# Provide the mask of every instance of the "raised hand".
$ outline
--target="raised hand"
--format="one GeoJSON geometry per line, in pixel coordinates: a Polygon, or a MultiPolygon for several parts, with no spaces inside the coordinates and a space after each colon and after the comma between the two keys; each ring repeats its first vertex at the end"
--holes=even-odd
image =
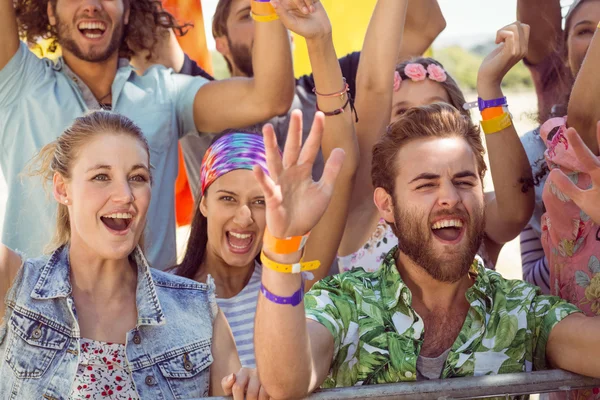
{"type": "Polygon", "coordinates": [[[341,169],[345,154],[342,149],[334,149],[326,163],[321,180],[317,182],[312,181],[312,167],[319,150],[323,133],[324,119],[323,113],[317,111],[311,131],[303,147],[302,144],[302,113],[296,109],[292,114],[283,156],[280,155],[274,131],[272,125],[266,125],[263,129],[269,177],[257,165],[254,169],[254,173],[264,192],[266,204],[266,220],[268,229],[275,237],[282,238],[294,236],[301,236],[309,232],[319,221],[328,207],[333,191],[336,179],[341,169]]]}
{"type": "Polygon", "coordinates": [[[239,372],[229,375],[222,379],[221,386],[227,396],[233,396],[233,400],[268,400],[269,396],[264,388],[260,383],[256,369],[242,368],[239,372]]]}
{"type": "MultiPolygon", "coordinates": [[[[549,176],[552,178],[559,190],[565,194],[577,204],[596,224],[600,224],[600,161],[585,144],[574,128],[570,128],[566,131],[565,135],[579,161],[585,170],[581,172],[589,174],[592,181],[592,187],[588,189],[582,189],[575,185],[563,172],[558,169],[552,170],[549,176]]],[[[597,140],[600,145],[600,121],[597,125],[597,140]]]]}
{"type": "Polygon", "coordinates": [[[319,0],[311,1],[313,0],[270,0],[272,4],[285,27],[290,30],[306,39],[311,39],[325,36],[331,34],[331,23],[323,6],[319,0]]]}
{"type": "Polygon", "coordinates": [[[485,58],[480,67],[478,74],[478,89],[480,85],[491,86],[500,86],[503,78],[510,69],[527,55],[530,29],[529,25],[517,22],[504,27],[497,32],[496,41],[497,47],[485,58]]]}

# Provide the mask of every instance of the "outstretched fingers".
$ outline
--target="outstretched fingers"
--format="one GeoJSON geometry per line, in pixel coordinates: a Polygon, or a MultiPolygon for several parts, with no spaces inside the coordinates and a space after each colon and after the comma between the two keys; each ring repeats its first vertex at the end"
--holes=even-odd
{"type": "MultiPolygon", "coordinates": [[[[582,164],[585,170],[583,172],[590,174],[590,175],[596,184],[600,184],[600,161],[585,144],[574,128],[570,128],[564,133],[575,154],[580,163],[582,164]]],[[[600,139],[600,132],[597,131],[597,135],[600,139]]],[[[600,125],[598,125],[596,130],[600,129],[600,125]]]]}
{"type": "Polygon", "coordinates": [[[263,138],[265,146],[266,160],[269,174],[273,180],[277,181],[278,177],[279,177],[283,170],[283,166],[282,159],[277,142],[273,126],[270,124],[266,124],[263,128],[263,138]]]}
{"type": "Polygon", "coordinates": [[[296,164],[298,160],[302,147],[302,133],[303,129],[302,118],[302,112],[299,110],[294,110],[291,115],[287,138],[285,143],[283,157],[283,167],[288,168],[296,164]]]}
{"type": "Polygon", "coordinates": [[[321,143],[324,129],[325,119],[323,112],[317,112],[314,118],[310,133],[302,149],[298,160],[298,164],[314,164],[319,151],[321,147],[321,143]]]}

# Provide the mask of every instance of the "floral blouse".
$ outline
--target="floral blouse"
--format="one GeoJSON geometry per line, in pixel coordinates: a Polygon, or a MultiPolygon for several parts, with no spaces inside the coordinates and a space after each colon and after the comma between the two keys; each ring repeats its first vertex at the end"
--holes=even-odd
{"type": "Polygon", "coordinates": [[[338,257],[338,262],[340,273],[346,272],[358,268],[362,268],[368,272],[373,272],[379,269],[384,258],[391,249],[399,243],[391,228],[384,219],[380,219],[378,224],[371,237],[363,247],[358,251],[346,256],[342,256],[338,257]]]}
{"type": "MultiPolygon", "coordinates": [[[[600,315],[600,228],[567,196],[559,190],[550,175],[544,188],[543,196],[546,212],[542,218],[542,242],[550,270],[550,287],[553,293],[577,306],[588,316],[600,315]]],[[[549,169],[560,168],[579,188],[586,189],[591,186],[591,179],[580,162],[576,157],[565,135],[566,118],[553,118],[542,125],[541,134],[547,145],[545,156],[549,169]]]]}
{"type": "Polygon", "coordinates": [[[138,400],[139,398],[127,366],[125,350],[125,345],[94,341],[82,338],[81,341],[80,362],[69,400],[92,399],[115,400],[138,400]]]}

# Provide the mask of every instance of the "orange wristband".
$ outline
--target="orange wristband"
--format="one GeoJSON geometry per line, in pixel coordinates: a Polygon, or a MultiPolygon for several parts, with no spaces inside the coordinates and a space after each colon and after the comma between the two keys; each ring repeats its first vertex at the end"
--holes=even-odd
{"type": "Polygon", "coordinates": [[[265,229],[263,240],[263,248],[273,252],[277,254],[291,254],[300,251],[304,246],[308,238],[309,234],[302,236],[296,236],[283,239],[277,238],[270,233],[268,229],[265,229]]]}
{"type": "Polygon", "coordinates": [[[493,107],[487,108],[482,111],[481,112],[482,120],[486,121],[500,116],[506,112],[502,106],[495,106],[497,107],[493,107]]]}
{"type": "Polygon", "coordinates": [[[251,3],[251,11],[254,15],[261,16],[265,16],[269,15],[276,14],[276,12],[274,8],[269,1],[258,1],[252,0],[251,3]]]}

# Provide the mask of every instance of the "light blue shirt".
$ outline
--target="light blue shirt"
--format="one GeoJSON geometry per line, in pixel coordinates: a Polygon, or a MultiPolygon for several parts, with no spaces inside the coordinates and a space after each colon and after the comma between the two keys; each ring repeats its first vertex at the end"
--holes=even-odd
{"type": "MultiPolygon", "coordinates": [[[[21,176],[32,157],[45,145],[54,140],[79,116],[99,106],[89,89],[71,72],[61,58],[55,64],[47,59],[38,59],[22,42],[19,50],[0,72],[0,166],[7,182],[8,194],[4,224],[2,228],[2,242],[10,247],[24,252],[30,257],[41,256],[44,246],[51,240],[56,222],[56,202],[45,193],[39,179],[21,176]]],[[[146,244],[148,259],[153,267],[161,269],[174,265],[176,259],[174,185],[178,172],[178,139],[190,132],[196,132],[193,115],[193,102],[198,89],[207,82],[204,78],[179,75],[161,66],[153,66],[142,76],[138,76],[125,60],[121,60],[112,88],[112,110],[130,118],[142,129],[150,145],[154,179],[151,202],[147,217],[146,244]]]]}

